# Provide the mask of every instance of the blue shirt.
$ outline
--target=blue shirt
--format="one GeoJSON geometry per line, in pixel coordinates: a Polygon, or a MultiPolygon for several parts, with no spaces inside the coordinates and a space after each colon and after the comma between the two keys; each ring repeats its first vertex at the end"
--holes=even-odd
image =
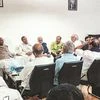
{"type": "Polygon", "coordinates": [[[76,56],[71,53],[65,53],[67,54],[63,54],[62,57],[56,60],[55,72],[54,83],[56,85],[58,85],[58,73],[63,66],[64,63],[67,62],[79,61],[80,59],[76,56]]]}

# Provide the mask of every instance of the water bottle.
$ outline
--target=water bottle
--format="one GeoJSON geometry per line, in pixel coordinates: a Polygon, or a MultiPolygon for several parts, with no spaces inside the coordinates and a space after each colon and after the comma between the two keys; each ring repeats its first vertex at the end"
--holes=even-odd
{"type": "Polygon", "coordinates": [[[15,67],[13,65],[12,67],[11,65],[10,70],[11,73],[15,71],[15,67]]]}

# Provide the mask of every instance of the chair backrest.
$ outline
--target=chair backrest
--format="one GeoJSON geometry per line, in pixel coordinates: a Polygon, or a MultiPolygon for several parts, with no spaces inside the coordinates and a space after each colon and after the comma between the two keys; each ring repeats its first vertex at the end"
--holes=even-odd
{"type": "Polygon", "coordinates": [[[49,64],[47,65],[41,65],[35,66],[35,67],[32,72],[29,83],[31,91],[31,94],[34,95],[39,95],[40,98],[47,96],[48,91],[53,87],[53,83],[55,70],[55,64],[49,64]]]}
{"type": "Polygon", "coordinates": [[[82,67],[83,62],[81,61],[77,61],[79,62],[74,62],[64,63],[63,67],[62,68],[59,72],[58,80],[59,84],[64,83],[68,83],[72,84],[76,86],[79,85],[81,77],[81,73],[82,67]]]}
{"type": "Polygon", "coordinates": [[[94,60],[94,61],[90,67],[87,72],[87,75],[88,81],[90,85],[100,87],[100,59],[96,60],[94,60]]]}

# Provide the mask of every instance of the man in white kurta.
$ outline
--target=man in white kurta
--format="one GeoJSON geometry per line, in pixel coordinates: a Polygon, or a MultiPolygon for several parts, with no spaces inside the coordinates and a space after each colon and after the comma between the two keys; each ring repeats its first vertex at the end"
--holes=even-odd
{"type": "Polygon", "coordinates": [[[16,55],[21,56],[25,55],[30,56],[32,55],[32,45],[28,43],[27,37],[26,36],[22,36],[21,38],[22,44],[21,44],[17,47],[16,48],[15,53],[16,51],[16,55]]]}
{"type": "Polygon", "coordinates": [[[83,80],[87,80],[87,72],[91,65],[95,59],[100,59],[100,53],[99,52],[95,52],[88,50],[82,51],[84,50],[78,49],[76,50],[76,54],[82,57],[83,57],[83,62],[82,71],[82,75],[86,75],[86,77],[83,77],[83,80]]]}
{"type": "Polygon", "coordinates": [[[21,80],[23,80],[22,84],[21,84],[24,88],[26,85],[28,86],[26,87],[30,87],[26,84],[30,83],[29,82],[29,80],[32,70],[34,69],[35,65],[41,65],[48,64],[52,64],[53,62],[53,57],[49,57],[43,56],[44,57],[39,57],[35,58],[32,62],[27,63],[27,64],[24,68],[20,73],[19,76],[21,80]]]}
{"type": "Polygon", "coordinates": [[[43,54],[43,47],[40,43],[36,43],[35,45],[34,43],[33,50],[33,54],[35,55],[35,59],[28,63],[26,65],[19,75],[19,78],[20,76],[21,80],[23,80],[23,81],[21,85],[25,87],[26,86],[28,86],[28,90],[29,88],[29,81],[31,73],[35,66],[36,65],[50,64],[53,63],[54,59],[53,61],[53,57],[48,57],[43,54]]]}

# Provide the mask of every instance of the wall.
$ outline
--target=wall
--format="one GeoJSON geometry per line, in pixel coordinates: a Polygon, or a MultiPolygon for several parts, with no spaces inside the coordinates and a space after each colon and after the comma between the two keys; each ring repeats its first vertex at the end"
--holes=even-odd
{"type": "Polygon", "coordinates": [[[0,8],[0,24],[1,22],[0,29],[0,36],[4,37],[4,38],[9,45],[10,49],[13,50],[12,48],[13,48],[21,42],[20,39],[21,36],[24,35],[28,36],[28,38],[32,45],[33,44],[37,41],[36,40],[37,36],[42,35],[44,39],[44,41],[48,42],[48,45],[50,45],[51,41],[55,40],[56,35],[60,35],[64,38],[63,39],[62,41],[66,41],[70,39],[70,35],[73,33],[77,33],[79,35],[80,39],[84,39],[85,36],[89,33],[99,33],[100,31],[100,27],[99,29],[100,23],[99,19],[100,15],[100,0],[78,0],[78,11],[68,11],[67,8],[68,7],[67,0],[19,0],[4,0],[4,7],[2,8],[0,8]]]}

